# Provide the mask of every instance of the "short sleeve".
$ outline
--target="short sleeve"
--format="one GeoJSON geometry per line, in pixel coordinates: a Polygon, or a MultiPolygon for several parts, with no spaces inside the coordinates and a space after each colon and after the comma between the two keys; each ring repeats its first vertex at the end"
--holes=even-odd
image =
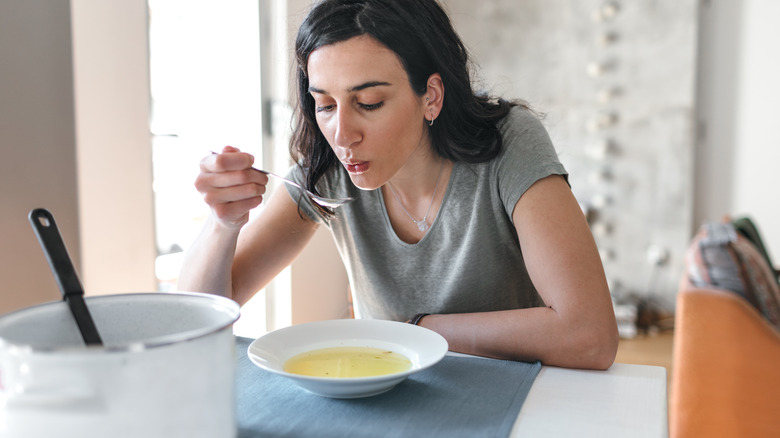
{"type": "Polygon", "coordinates": [[[537,181],[551,175],[563,175],[568,180],[568,173],[560,162],[546,129],[538,118],[530,112],[520,107],[515,107],[502,122],[500,126],[503,144],[501,153],[495,161],[495,171],[500,197],[507,214],[511,218],[515,206],[523,194],[537,181]]]}

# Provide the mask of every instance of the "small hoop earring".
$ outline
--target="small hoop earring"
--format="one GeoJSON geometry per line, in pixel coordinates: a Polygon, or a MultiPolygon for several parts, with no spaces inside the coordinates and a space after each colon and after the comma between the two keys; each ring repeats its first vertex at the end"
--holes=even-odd
{"type": "Polygon", "coordinates": [[[430,128],[430,126],[433,126],[434,120],[436,119],[432,118],[431,118],[428,124],[430,128]]]}

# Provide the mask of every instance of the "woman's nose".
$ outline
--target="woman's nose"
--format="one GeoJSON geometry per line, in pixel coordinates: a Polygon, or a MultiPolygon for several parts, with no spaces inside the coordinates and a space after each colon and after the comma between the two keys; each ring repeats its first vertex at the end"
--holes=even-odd
{"type": "Polygon", "coordinates": [[[336,146],[346,148],[351,147],[358,143],[362,138],[355,116],[344,110],[339,110],[337,115],[335,140],[336,146]]]}

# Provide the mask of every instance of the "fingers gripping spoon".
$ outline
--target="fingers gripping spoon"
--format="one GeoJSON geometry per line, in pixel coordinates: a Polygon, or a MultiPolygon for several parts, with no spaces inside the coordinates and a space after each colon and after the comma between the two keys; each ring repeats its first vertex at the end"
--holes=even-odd
{"type": "MultiPolygon", "coordinates": [[[[273,177],[280,179],[283,182],[302,190],[305,195],[314,202],[324,207],[333,209],[344,205],[355,200],[351,197],[341,198],[329,198],[320,196],[306,189],[299,184],[282,176],[253,166],[252,169],[273,177]]],[[[210,151],[212,155],[218,155],[219,153],[214,151],[210,151]]]]}
{"type": "Polygon", "coordinates": [[[82,336],[87,345],[102,345],[102,341],[89,311],[83,298],[84,292],[67,251],[52,214],[46,209],[39,208],[30,211],[28,218],[43,249],[48,262],[62,293],[64,299],[67,303],[75,319],[82,336]]]}

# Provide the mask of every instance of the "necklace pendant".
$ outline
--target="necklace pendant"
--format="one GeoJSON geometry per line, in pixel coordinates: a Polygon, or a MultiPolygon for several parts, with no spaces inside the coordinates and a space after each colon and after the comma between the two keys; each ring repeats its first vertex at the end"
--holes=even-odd
{"type": "Polygon", "coordinates": [[[429,227],[429,226],[426,220],[424,219],[420,221],[416,221],[415,219],[415,222],[418,228],[421,232],[425,232],[429,227]]]}

